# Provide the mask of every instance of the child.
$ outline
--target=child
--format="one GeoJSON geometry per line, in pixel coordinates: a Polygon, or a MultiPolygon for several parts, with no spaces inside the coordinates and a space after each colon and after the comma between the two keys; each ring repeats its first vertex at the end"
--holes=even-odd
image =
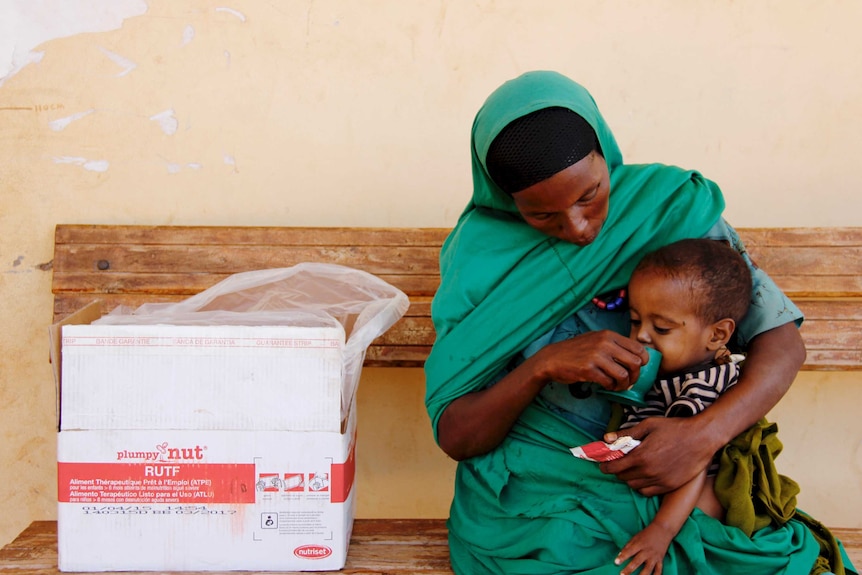
{"type": "MultiPolygon", "coordinates": [[[[726,347],[737,325],[748,309],[751,289],[751,274],[743,258],[726,243],[708,239],[681,240],[649,254],[637,266],[630,280],[628,290],[631,319],[631,337],[661,352],[662,356],[658,380],[646,396],[647,407],[627,407],[621,428],[629,427],[647,417],[682,417],[695,415],[707,407],[722,393],[737,382],[739,370],[726,347]]],[[[630,559],[621,573],[627,575],[642,567],[642,574],[661,573],[662,563],[670,543],[695,507],[722,521],[724,511],[713,490],[713,477],[718,466],[716,462],[688,483],[663,497],[660,508],[652,522],[625,545],[615,560],[617,566],[630,559]]]]}

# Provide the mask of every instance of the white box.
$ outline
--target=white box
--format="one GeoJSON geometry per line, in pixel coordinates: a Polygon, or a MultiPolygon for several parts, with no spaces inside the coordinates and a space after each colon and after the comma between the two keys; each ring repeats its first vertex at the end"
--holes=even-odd
{"type": "Polygon", "coordinates": [[[340,352],[344,345],[343,331],[327,328],[73,325],[91,322],[98,312],[88,308],[52,328],[52,356],[58,387],[58,550],[60,571],[335,570],[344,567],[355,510],[355,404],[342,421],[340,352]]]}
{"type": "Polygon", "coordinates": [[[62,362],[61,429],[177,429],[341,431],[341,406],[343,329],[329,327],[244,326],[107,325],[65,325],[62,330],[62,362]]]}

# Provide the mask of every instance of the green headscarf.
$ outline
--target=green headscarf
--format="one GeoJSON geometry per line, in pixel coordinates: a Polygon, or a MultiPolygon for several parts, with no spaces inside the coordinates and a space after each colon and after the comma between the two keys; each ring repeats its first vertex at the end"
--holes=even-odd
{"type": "Polygon", "coordinates": [[[624,165],[616,141],[587,90],[567,78],[554,72],[530,72],[506,83],[489,97],[475,118],[471,139],[473,197],[441,250],[441,284],[431,306],[437,339],[425,366],[427,383],[426,403],[435,431],[440,414],[453,399],[485,385],[513,355],[585,304],[598,293],[626,285],[632,269],[644,253],[678,239],[701,236],[719,219],[725,203],[718,187],[695,172],[659,165],[624,165]],[[545,107],[566,107],[582,116],[595,131],[610,174],[609,216],[600,234],[592,244],[581,247],[549,237],[525,224],[511,198],[489,178],[484,159],[493,139],[511,121],[545,107]]]}
{"type": "MultiPolygon", "coordinates": [[[[593,295],[625,285],[635,264],[645,252],[682,238],[703,236],[720,217],[724,204],[719,188],[696,173],[662,165],[625,165],[616,142],[588,92],[571,80],[552,72],[531,72],[505,84],[490,96],[476,117],[472,133],[474,195],[440,253],[442,282],[431,308],[438,337],[426,364],[426,404],[435,432],[441,413],[456,398],[487,385],[515,354],[590,301],[593,295]],[[542,107],[564,106],[583,116],[596,132],[610,172],[609,214],[601,233],[591,245],[580,247],[540,234],[521,219],[512,201],[489,177],[483,161],[493,138],[511,121],[542,107]]],[[[660,499],[643,497],[612,476],[602,474],[596,464],[573,457],[568,448],[591,441],[592,437],[554,413],[538,397],[522,414],[502,443],[491,452],[459,462],[449,522],[450,557],[456,574],[620,573],[612,561],[623,545],[654,517],[660,499]]],[[[672,544],[664,564],[664,574],[719,574],[808,573],[820,550],[805,525],[792,521],[779,528],[766,527],[749,537],[695,510],[672,544]]]]}

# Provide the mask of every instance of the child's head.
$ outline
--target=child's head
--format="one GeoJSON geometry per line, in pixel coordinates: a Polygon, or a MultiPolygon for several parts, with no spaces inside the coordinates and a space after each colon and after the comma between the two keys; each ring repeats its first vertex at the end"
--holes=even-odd
{"type": "Polygon", "coordinates": [[[736,325],[748,310],[752,282],[750,270],[741,255],[724,242],[710,239],[690,239],[676,242],[646,255],[633,272],[628,289],[632,324],[631,336],[647,346],[657,348],[662,354],[661,374],[683,371],[714,359],[716,352],[723,348],[734,332],[736,325]]]}

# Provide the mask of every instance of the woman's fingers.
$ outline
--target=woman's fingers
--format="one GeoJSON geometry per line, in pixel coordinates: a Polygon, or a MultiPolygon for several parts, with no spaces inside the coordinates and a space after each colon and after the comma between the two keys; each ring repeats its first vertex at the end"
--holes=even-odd
{"type": "Polygon", "coordinates": [[[595,383],[607,389],[618,391],[628,389],[638,377],[640,368],[648,359],[648,355],[640,343],[610,331],[605,330],[583,334],[548,347],[553,365],[553,380],[567,384],[585,382],[595,383]]]}

